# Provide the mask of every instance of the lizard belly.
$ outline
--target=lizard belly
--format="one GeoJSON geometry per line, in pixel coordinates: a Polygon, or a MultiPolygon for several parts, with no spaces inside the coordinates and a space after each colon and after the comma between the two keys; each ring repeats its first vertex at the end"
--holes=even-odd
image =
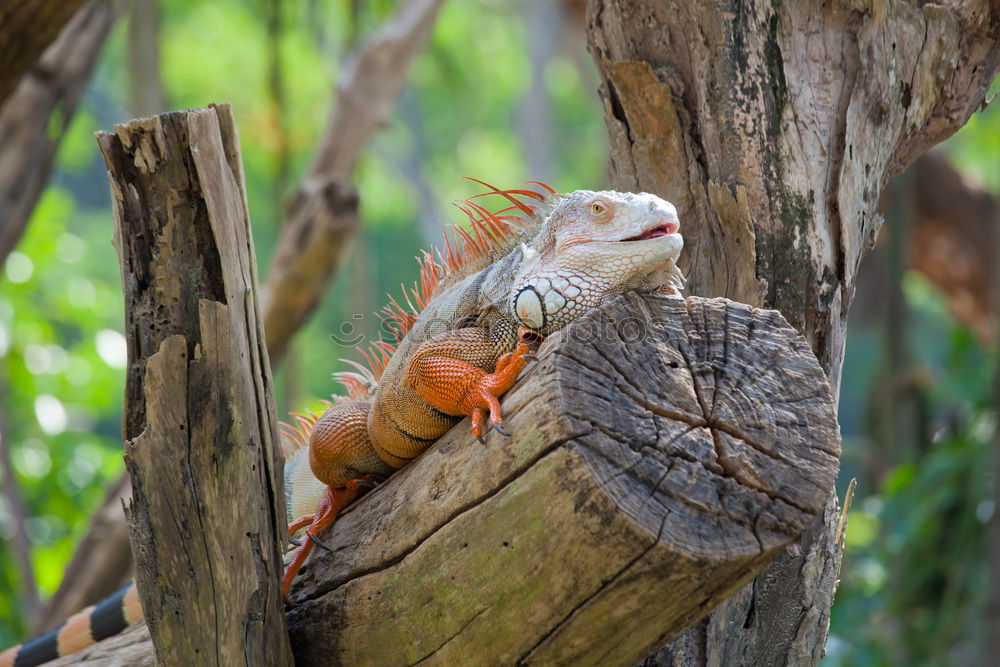
{"type": "Polygon", "coordinates": [[[404,382],[393,382],[391,386],[380,386],[379,396],[369,414],[368,431],[375,450],[380,458],[394,468],[402,467],[418,456],[457,423],[462,418],[443,413],[430,405],[404,382]]]}

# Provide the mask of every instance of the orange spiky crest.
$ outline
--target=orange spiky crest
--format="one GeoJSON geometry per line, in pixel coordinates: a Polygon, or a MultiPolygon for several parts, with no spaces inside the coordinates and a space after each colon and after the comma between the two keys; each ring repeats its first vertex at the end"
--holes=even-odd
{"type": "Polygon", "coordinates": [[[286,460],[291,458],[302,448],[308,445],[310,432],[313,426],[321,415],[308,410],[304,413],[290,413],[289,417],[293,419],[295,423],[279,422],[279,432],[282,437],[279,445],[286,460]]]}
{"type": "Polygon", "coordinates": [[[502,190],[479,179],[465,177],[487,187],[489,191],[474,195],[454,205],[468,217],[468,229],[456,224],[446,224],[443,230],[444,246],[431,252],[424,251],[417,259],[420,269],[420,280],[411,289],[402,289],[405,306],[392,296],[379,315],[399,341],[405,336],[444,280],[462,275],[464,270],[497,253],[508,250],[527,225],[534,221],[540,206],[523,202],[521,198],[529,198],[542,202],[557,194],[553,188],[538,181],[527,181],[544,189],[547,194],[525,189],[512,189],[502,190]],[[474,200],[488,195],[499,195],[512,204],[494,213],[474,200]],[[521,215],[507,214],[517,210],[521,215]]]}
{"type": "MultiPolygon", "coordinates": [[[[464,273],[497,253],[509,250],[525,229],[535,222],[540,206],[522,201],[524,197],[541,202],[558,195],[554,189],[540,181],[526,181],[545,190],[547,194],[525,189],[502,190],[479,179],[465,177],[487,187],[489,191],[474,195],[455,204],[468,218],[468,228],[449,223],[443,226],[444,247],[424,251],[417,258],[420,279],[408,289],[403,286],[400,300],[390,294],[388,302],[377,314],[397,341],[401,341],[414,325],[420,314],[443,285],[462,277],[464,273]],[[494,213],[473,200],[489,195],[503,197],[511,205],[494,213]]],[[[356,370],[335,373],[334,377],[345,389],[350,400],[368,400],[396,348],[386,341],[377,341],[360,351],[365,363],[343,360],[356,370]]]]}

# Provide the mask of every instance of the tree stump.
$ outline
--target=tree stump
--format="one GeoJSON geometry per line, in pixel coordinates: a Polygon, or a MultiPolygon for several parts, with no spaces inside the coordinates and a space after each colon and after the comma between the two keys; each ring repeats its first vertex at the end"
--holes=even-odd
{"type": "Polygon", "coordinates": [[[510,440],[492,432],[485,446],[478,444],[463,421],[417,461],[347,512],[324,538],[333,553],[315,552],[292,594],[301,604],[288,614],[296,664],[509,664],[634,663],[702,616],[748,578],[758,573],[817,519],[833,487],[841,448],[830,385],[805,341],[778,314],[719,299],[682,299],[629,294],[591,313],[544,343],[540,359],[503,400],[510,440]]]}
{"type": "MultiPolygon", "coordinates": [[[[544,342],[539,359],[502,400],[511,439],[491,432],[484,446],[474,439],[466,419],[415,461],[347,511],[323,538],[333,552],[314,551],[291,594],[300,604],[287,615],[297,665],[514,664],[632,664],[706,614],[741,583],[758,573],[818,519],[832,490],[839,462],[840,441],[829,384],[804,339],[778,314],[725,300],[628,294],[594,311],[544,342]]],[[[151,654],[141,625],[113,647],[103,643],[74,656],[76,664],[147,664],[151,654]]]]}
{"type": "Polygon", "coordinates": [[[126,511],[142,607],[162,664],[291,664],[279,583],[281,563],[277,539],[285,533],[280,467],[271,378],[257,296],[255,256],[250,232],[238,138],[228,105],[163,114],[123,124],[97,138],[109,170],[125,301],[125,328],[129,354],[123,432],[133,495],[126,511]]]}

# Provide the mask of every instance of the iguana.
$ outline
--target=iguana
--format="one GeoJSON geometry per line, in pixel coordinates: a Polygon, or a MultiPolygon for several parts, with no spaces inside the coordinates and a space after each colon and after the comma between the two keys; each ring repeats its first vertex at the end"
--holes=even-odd
{"type": "MultiPolygon", "coordinates": [[[[457,204],[470,220],[468,229],[453,225],[442,250],[419,257],[420,281],[399,302],[393,298],[381,314],[395,342],[378,341],[362,353],[368,365],[350,362],[357,371],[337,374],[348,395],[332,399],[323,413],[295,414],[296,426],[283,425],[286,458],[285,481],[290,536],[305,528],[305,540],[299,541],[281,584],[286,600],[297,572],[321,536],[348,504],[394,471],[412,461],[465,416],[471,416],[471,430],[481,439],[490,428],[506,436],[499,400],[533,356],[545,336],[561,328],[609,298],[630,290],[677,292],[683,284],[677,261],[683,245],[675,206],[652,194],[579,190],[563,196],[544,184],[531,181],[545,193],[529,189],[501,190],[477,180],[490,190],[457,204]],[[511,205],[494,214],[476,200],[483,195],[501,196],[511,205]]],[[[80,648],[137,620],[137,598],[132,584],[96,607],[80,613],[52,632],[0,655],[0,666],[38,664],[80,648]]]]}

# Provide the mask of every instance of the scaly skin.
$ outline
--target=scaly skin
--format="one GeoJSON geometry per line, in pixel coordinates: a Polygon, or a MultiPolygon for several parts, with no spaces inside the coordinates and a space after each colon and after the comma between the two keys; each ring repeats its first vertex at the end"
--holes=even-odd
{"type": "MultiPolygon", "coordinates": [[[[290,534],[305,528],[307,536],[294,555],[282,583],[286,597],[297,572],[324,531],[334,523],[341,510],[396,469],[408,463],[465,416],[471,416],[473,432],[481,436],[489,426],[504,434],[499,397],[509,390],[545,335],[556,331],[613,296],[630,290],[677,291],[681,281],[676,262],[682,247],[674,206],[649,194],[578,191],[566,196],[553,195],[533,209],[517,204],[534,218],[513,244],[503,241],[478,249],[454,263],[396,349],[368,399],[343,402],[308,423],[309,447],[290,456],[285,471],[289,515],[305,514],[289,523],[290,534]]],[[[76,651],[143,618],[133,583],[99,604],[76,615],[53,632],[0,654],[0,665],[33,665],[76,651]]]]}
{"type": "MultiPolygon", "coordinates": [[[[317,479],[329,487],[307,530],[308,538],[298,547],[283,582],[286,599],[293,579],[323,530],[330,526],[345,503],[363,491],[353,481],[364,475],[378,477],[413,460],[465,416],[471,416],[473,433],[482,437],[486,423],[505,434],[499,399],[512,385],[544,336],[557,330],[612,297],[630,290],[652,291],[679,288],[680,278],[676,263],[683,244],[674,206],[652,194],[578,191],[569,195],[548,197],[544,220],[526,232],[525,241],[474,274],[457,278],[430,300],[398,347],[381,376],[370,403],[339,406],[327,411],[310,434],[310,465],[317,479]]],[[[301,519],[289,524],[292,533],[307,522],[301,519]]]]}

